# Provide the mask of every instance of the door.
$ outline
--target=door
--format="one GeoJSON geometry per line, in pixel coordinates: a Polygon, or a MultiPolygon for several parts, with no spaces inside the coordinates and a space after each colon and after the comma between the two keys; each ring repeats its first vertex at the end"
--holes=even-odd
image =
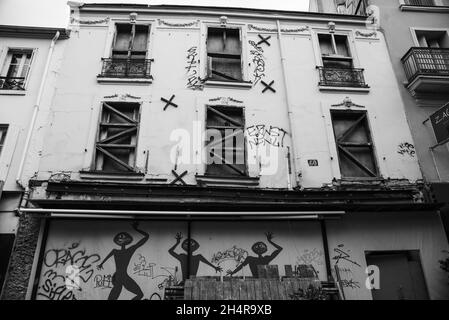
{"type": "Polygon", "coordinates": [[[367,265],[374,265],[379,268],[380,288],[372,290],[372,295],[374,300],[419,300],[428,299],[428,294],[420,261],[419,255],[419,251],[413,249],[413,251],[371,252],[366,254],[367,265]]]}

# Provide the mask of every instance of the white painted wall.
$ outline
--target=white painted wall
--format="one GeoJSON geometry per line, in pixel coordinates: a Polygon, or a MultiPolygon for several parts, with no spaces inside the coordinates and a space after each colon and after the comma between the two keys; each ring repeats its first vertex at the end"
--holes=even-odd
{"type": "MultiPolygon", "coordinates": [[[[152,22],[151,47],[150,57],[155,60],[152,66],[153,83],[148,85],[124,84],[98,84],[95,76],[101,71],[101,59],[109,50],[112,39],[112,26],[107,24],[81,27],[78,31],[74,31],[67,45],[52,95],[48,94],[48,111],[41,114],[38,127],[45,128],[34,136],[33,150],[25,173],[29,177],[39,170],[38,177],[45,179],[55,172],[65,171],[72,173],[72,179],[78,179],[77,171],[89,169],[93,158],[93,150],[101,102],[107,100],[105,96],[130,94],[140,99],[127,98],[123,101],[137,101],[142,103],[136,167],[145,168],[145,150],[149,150],[149,171],[147,177],[172,177],[170,172],[174,165],[168,160],[175,143],[169,139],[173,130],[182,129],[192,132],[193,121],[205,122],[205,105],[212,99],[218,97],[230,97],[242,101],[245,108],[246,127],[258,124],[273,125],[284,129],[289,133],[284,142],[284,147],[275,148],[279,164],[276,170],[269,175],[261,177],[260,187],[277,188],[287,188],[286,160],[287,146],[292,146],[277,36],[275,33],[263,33],[272,36],[270,40],[271,46],[262,45],[266,66],[264,82],[275,80],[276,94],[269,91],[262,94],[263,85],[259,83],[250,89],[220,88],[207,87],[202,91],[193,91],[186,88],[187,79],[186,64],[187,50],[193,46],[198,46],[204,64],[204,54],[205,28],[171,28],[157,23],[156,18],[175,23],[191,22],[198,19],[202,23],[219,23],[217,18],[199,16],[181,20],[173,16],[152,16],[141,14],[138,20],[152,22]],[[173,94],[177,95],[174,101],[179,107],[162,110],[165,104],[161,101],[161,97],[169,98],[173,94]],[[41,153],[39,168],[31,159],[41,153]]],[[[320,92],[318,88],[318,73],[315,67],[320,63],[315,40],[308,31],[283,34],[289,93],[298,161],[298,170],[302,173],[301,185],[305,187],[318,187],[340,177],[334,140],[329,118],[329,110],[333,104],[339,104],[348,96],[357,104],[365,107],[373,133],[378,163],[382,176],[386,178],[416,180],[421,178],[416,157],[398,154],[398,145],[404,142],[413,143],[405,118],[403,107],[383,36],[379,31],[375,37],[355,36],[355,28],[337,22],[337,30],[349,33],[359,66],[365,69],[365,77],[370,89],[368,93],[340,92],[320,92]],[[319,159],[319,167],[308,167],[307,159],[319,159]]],[[[248,22],[259,27],[275,28],[275,21],[256,19],[240,19],[229,17],[229,24],[243,27],[244,41],[243,54],[248,64],[247,74],[251,77],[254,66],[251,60],[249,41],[259,41],[259,31],[246,29],[248,22]]],[[[178,171],[188,170],[187,183],[195,184],[194,175],[204,173],[204,165],[180,164],[178,171]]],[[[327,22],[298,21],[294,22],[282,22],[283,28],[293,29],[307,25],[311,28],[327,28],[327,22]]],[[[249,166],[250,175],[255,176],[259,175],[259,165],[255,163],[249,166]]],[[[88,15],[87,20],[100,19],[104,17],[88,15]]],[[[112,17],[111,23],[116,19],[128,19],[119,15],[112,17]]]]}
{"type": "Polygon", "coordinates": [[[17,173],[24,146],[29,125],[44,69],[48,51],[50,44],[50,40],[12,38],[6,37],[0,37],[0,68],[2,69],[5,63],[6,56],[9,48],[15,48],[34,49],[34,54],[25,91],[23,95],[12,95],[0,90],[0,123],[9,125],[7,135],[3,149],[0,156],[0,179],[5,181],[4,191],[8,191],[21,190],[16,182],[17,173]]]}

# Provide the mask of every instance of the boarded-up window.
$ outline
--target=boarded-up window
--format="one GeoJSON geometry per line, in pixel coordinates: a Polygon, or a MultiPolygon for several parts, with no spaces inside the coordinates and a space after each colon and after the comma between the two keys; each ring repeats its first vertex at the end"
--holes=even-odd
{"type": "Polygon", "coordinates": [[[149,25],[124,24],[116,24],[116,32],[112,52],[112,58],[121,59],[145,59],[147,54],[147,47],[149,31],[149,25]]]}
{"type": "Polygon", "coordinates": [[[378,173],[377,166],[374,154],[374,148],[371,135],[369,128],[366,112],[357,112],[339,111],[335,110],[331,112],[334,133],[337,146],[341,174],[343,178],[352,178],[377,177],[378,173]]]}
{"type": "Polygon", "coordinates": [[[96,146],[95,169],[99,171],[110,172],[135,172],[135,162],[140,113],[139,114],[140,104],[136,103],[117,103],[107,102],[103,103],[101,117],[99,125],[98,136],[96,146]]]}
{"type": "Polygon", "coordinates": [[[239,107],[207,106],[207,121],[206,125],[207,133],[206,137],[207,165],[206,174],[210,175],[231,176],[247,176],[245,158],[244,117],[244,109],[239,107]]]}
{"type": "Polygon", "coordinates": [[[227,81],[242,81],[241,48],[240,29],[216,28],[208,28],[207,46],[208,66],[208,78],[212,80],[227,81]]]}
{"type": "Polygon", "coordinates": [[[324,34],[318,34],[318,36],[320,47],[323,64],[324,67],[333,68],[353,68],[353,60],[350,53],[347,36],[346,35],[324,34]]]}

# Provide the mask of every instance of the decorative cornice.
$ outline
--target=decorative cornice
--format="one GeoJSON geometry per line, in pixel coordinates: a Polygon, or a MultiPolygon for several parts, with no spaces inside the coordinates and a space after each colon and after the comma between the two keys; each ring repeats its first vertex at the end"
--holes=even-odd
{"type": "Polygon", "coordinates": [[[140,97],[134,96],[130,94],[126,93],[127,94],[116,94],[108,96],[104,96],[104,98],[109,99],[117,98],[121,100],[124,100],[128,98],[132,99],[136,99],[137,100],[142,98],[140,97]]]}
{"type": "MultiPolygon", "coordinates": [[[[251,30],[253,29],[258,31],[269,32],[276,32],[279,30],[276,28],[270,28],[260,27],[252,24],[248,24],[248,29],[251,30]]],[[[291,29],[281,28],[281,32],[290,33],[298,32],[302,32],[307,30],[310,28],[307,26],[303,26],[305,27],[300,27],[295,29],[291,29]]]]}
{"type": "Polygon", "coordinates": [[[362,32],[358,30],[355,32],[356,36],[367,37],[375,37],[377,36],[377,32],[376,31],[368,32],[364,33],[366,32],[362,32]]]}
{"type": "Polygon", "coordinates": [[[332,105],[332,107],[341,107],[343,106],[348,108],[353,107],[364,108],[364,106],[356,104],[352,102],[351,98],[347,97],[342,101],[344,102],[341,103],[332,105]]]}
{"type": "Polygon", "coordinates": [[[158,19],[158,21],[159,25],[163,25],[171,27],[187,27],[198,26],[199,21],[198,20],[186,23],[174,23],[165,21],[161,19],[158,19]]]}
{"type": "Polygon", "coordinates": [[[95,20],[81,20],[77,18],[73,17],[72,16],[70,20],[71,24],[90,25],[100,24],[107,23],[110,21],[110,17],[107,17],[103,19],[95,20]]]}
{"type": "Polygon", "coordinates": [[[213,98],[209,99],[209,102],[219,102],[223,104],[229,104],[230,102],[239,103],[243,103],[243,101],[237,100],[231,97],[215,97],[217,98],[213,98]]]}

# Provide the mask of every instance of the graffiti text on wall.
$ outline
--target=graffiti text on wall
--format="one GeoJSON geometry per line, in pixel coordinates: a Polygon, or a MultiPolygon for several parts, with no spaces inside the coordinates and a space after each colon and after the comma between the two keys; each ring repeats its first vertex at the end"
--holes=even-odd
{"type": "Polygon", "coordinates": [[[81,291],[78,281],[85,283],[90,280],[94,271],[92,266],[100,260],[99,254],[87,254],[85,249],[79,249],[80,242],[75,242],[66,248],[51,249],[45,252],[43,264],[50,269],[43,274],[43,284],[38,290],[37,295],[50,300],[76,300],[75,291],[81,291]],[[73,282],[75,278],[77,281],[73,282]]]}
{"type": "Polygon", "coordinates": [[[253,85],[255,85],[263,78],[261,77],[265,77],[265,62],[263,54],[263,50],[258,44],[250,39],[249,44],[253,47],[250,51],[251,58],[254,65],[253,76],[254,80],[253,81],[253,85]]]}
{"type": "Polygon", "coordinates": [[[414,157],[416,153],[414,145],[407,142],[402,142],[404,143],[399,144],[397,153],[402,155],[406,154],[412,157],[414,157]]]}
{"type": "Polygon", "coordinates": [[[198,47],[194,46],[187,50],[187,58],[186,65],[185,69],[187,70],[187,88],[194,90],[203,90],[204,87],[203,82],[200,78],[198,68],[199,70],[199,64],[197,48],[198,47]]]}
{"type": "Polygon", "coordinates": [[[250,147],[268,144],[275,147],[283,147],[284,139],[287,133],[284,129],[278,127],[272,126],[267,126],[263,124],[254,125],[247,128],[247,132],[248,140],[250,147]]]}

